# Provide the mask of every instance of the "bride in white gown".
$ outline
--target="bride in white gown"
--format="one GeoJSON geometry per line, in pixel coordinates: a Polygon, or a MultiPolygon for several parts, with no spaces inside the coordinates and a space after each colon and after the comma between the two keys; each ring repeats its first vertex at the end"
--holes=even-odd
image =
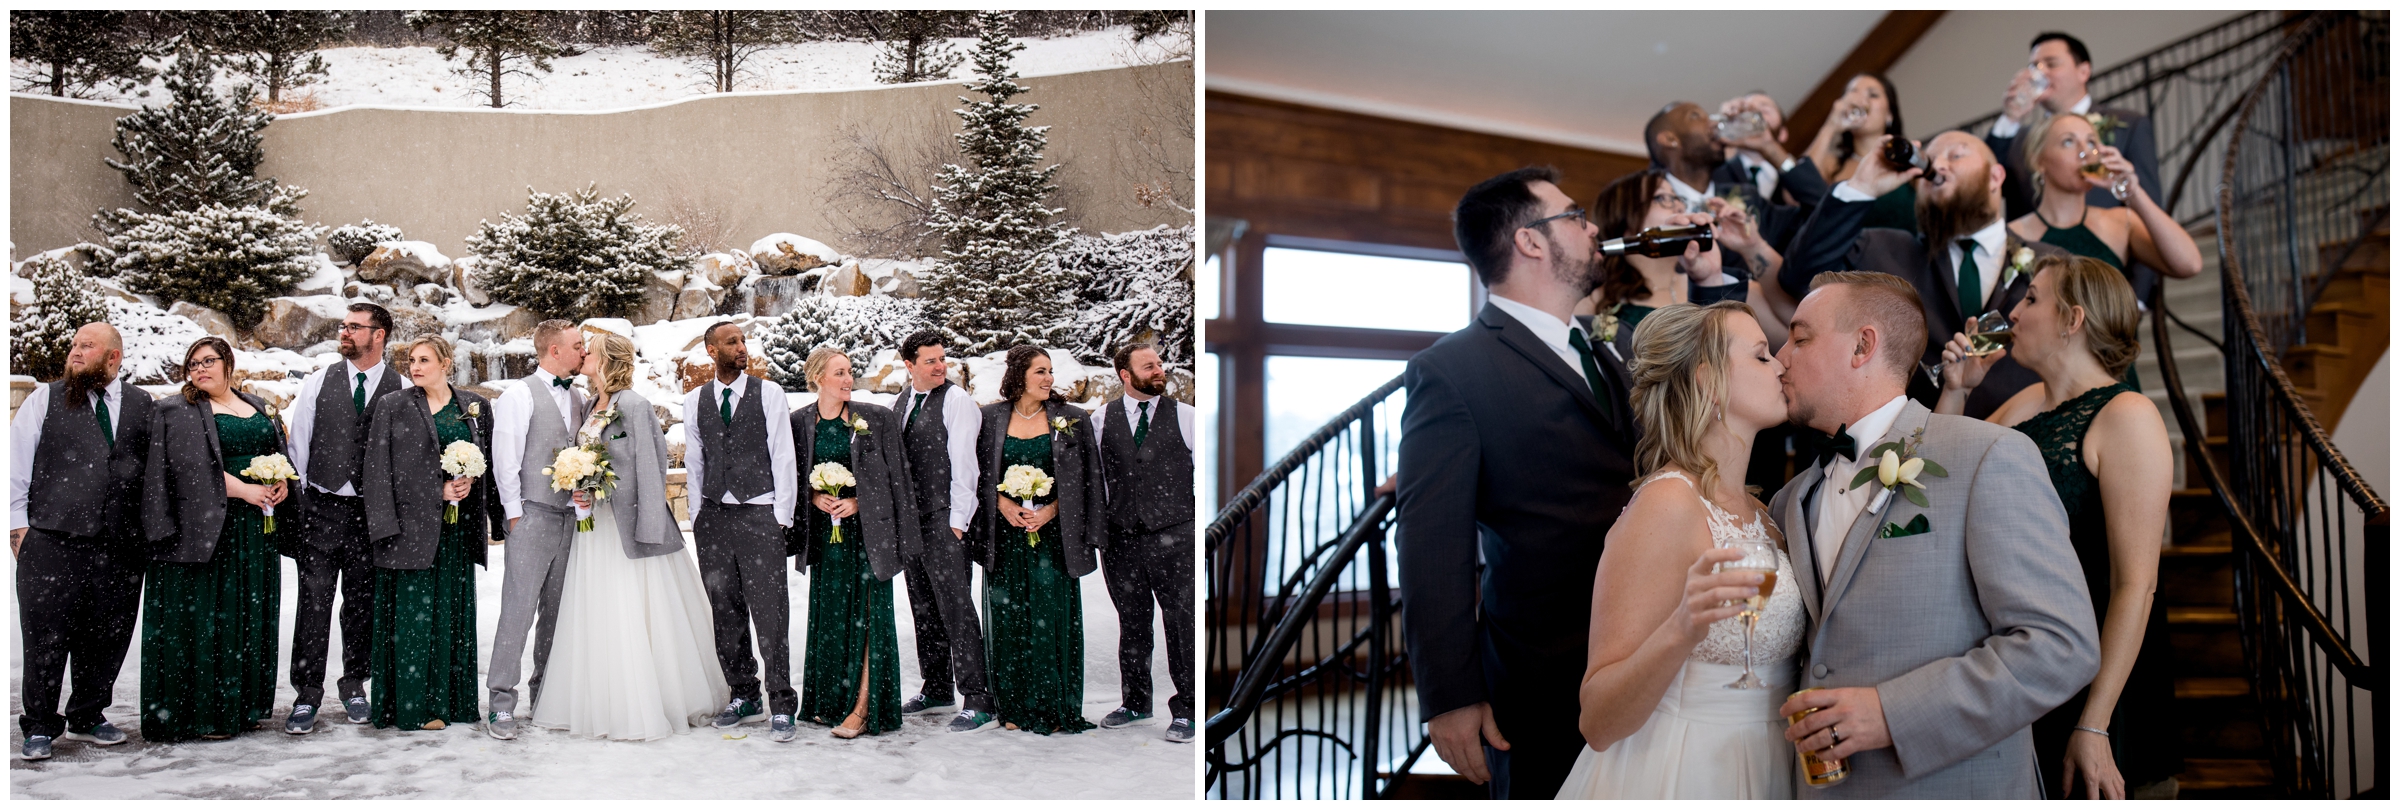
{"type": "Polygon", "coordinates": [[[1730,301],[1703,308],[1684,303],[1658,309],[1641,323],[1640,354],[1631,365],[1633,406],[1645,429],[1636,450],[1636,466],[1651,471],[1607,537],[1595,583],[1589,663],[1580,692],[1579,724],[1587,743],[1560,790],[1559,799],[1788,799],[1794,797],[1797,756],[1777,712],[1795,677],[1794,658],[1806,627],[1788,556],[1765,507],[1741,486],[1755,432],[1786,420],[1779,366],[1748,306],[1730,301]],[[1754,631],[1751,661],[1763,688],[1728,689],[1745,671],[1741,605],[1763,585],[1769,590],[1754,631]],[[1760,571],[1715,571],[1743,554],[1730,546],[1744,540],[1772,547],[1778,587],[1761,582],[1760,571]]]}
{"type": "Polygon", "coordinates": [[[593,337],[582,374],[599,393],[577,436],[578,446],[605,441],[619,483],[591,512],[593,530],[576,532],[568,558],[553,649],[531,723],[594,738],[649,741],[688,731],[694,717],[709,717],[728,700],[729,690],[714,652],[709,606],[692,556],[687,552],[664,493],[665,445],[651,404],[630,390],[635,347],[622,335],[604,334],[593,337]]]}

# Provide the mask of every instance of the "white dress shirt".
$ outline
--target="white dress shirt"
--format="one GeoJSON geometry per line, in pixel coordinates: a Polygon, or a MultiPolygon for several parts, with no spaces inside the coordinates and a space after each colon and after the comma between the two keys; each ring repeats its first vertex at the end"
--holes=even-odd
{"type": "MultiPolygon", "coordinates": [[[[28,496],[35,456],[42,434],[50,397],[50,388],[63,382],[52,382],[36,388],[20,406],[10,425],[11,454],[9,472],[10,530],[30,528],[28,496]]],[[[111,418],[111,429],[121,435],[123,423],[122,390],[126,384],[113,379],[102,391],[87,395],[94,406],[105,398],[111,418]]]]}
{"type": "MultiPolygon", "coordinates": [[[[524,455],[529,421],[532,417],[530,398],[538,393],[550,397],[568,434],[572,436],[580,427],[571,390],[553,384],[558,377],[538,367],[531,377],[535,384],[513,386],[493,402],[493,458],[489,464],[507,519],[521,518],[523,498],[521,473],[525,463],[524,455]]],[[[543,459],[538,462],[546,466],[550,460],[543,459]]]]}
{"type": "MultiPolygon", "coordinates": [[[[1990,131],[1990,136],[1996,138],[2014,138],[2021,130],[2023,125],[2004,116],[1994,121],[1990,131]]],[[[2088,93],[2067,109],[2068,113],[2080,115],[2088,113],[2091,106],[2091,97],[2088,93]]]]}
{"type": "MultiPolygon", "coordinates": [[[[1549,313],[1498,295],[1489,295],[1488,301],[1525,326],[1554,351],[1579,378],[1584,376],[1582,358],[1569,341],[1570,333],[1583,332],[1580,324],[1572,321],[1562,321],[1549,313]]],[[[1592,345],[1592,337],[1587,333],[1585,337],[1587,345],[1592,345]]],[[[1585,378],[1587,386],[1591,380],[1585,378]]]]}
{"type": "MultiPolygon", "coordinates": [[[[976,487],[980,475],[975,454],[975,444],[979,436],[981,419],[980,412],[965,388],[957,386],[944,400],[939,418],[946,435],[946,449],[950,464],[948,521],[951,528],[964,532],[969,528],[978,503],[976,487]]],[[[900,414],[904,432],[926,392],[915,389],[913,384],[904,394],[900,414]]]]}
{"type": "MultiPolygon", "coordinates": [[[[729,505],[773,505],[778,524],[790,528],[800,495],[796,455],[790,422],[791,409],[784,393],[776,383],[741,374],[730,387],[712,379],[687,395],[685,405],[686,442],[685,467],[696,476],[690,482],[696,487],[705,451],[697,423],[700,418],[722,419],[720,409],[726,401],[721,392],[731,390],[730,406],[738,410],[746,396],[758,394],[765,419],[770,467],[774,483],[773,491],[742,502],[729,492],[720,502],[729,505]]],[[[695,520],[699,506],[706,499],[693,500],[695,520]]]]}
{"type": "MultiPolygon", "coordinates": [[[[314,409],[323,387],[332,374],[342,373],[348,382],[355,383],[357,374],[365,374],[365,401],[371,405],[378,393],[375,389],[386,364],[380,360],[372,367],[358,368],[352,362],[346,360],[326,367],[306,377],[288,412],[288,458],[296,472],[317,491],[348,497],[358,496],[354,483],[345,481],[339,490],[328,489],[309,479],[310,446],[313,435],[314,409]]],[[[400,380],[402,389],[413,387],[412,381],[403,375],[400,380]]],[[[360,429],[361,436],[366,432],[362,413],[360,429]]]]}
{"type": "Polygon", "coordinates": [[[1762,157],[1747,150],[1737,150],[1737,157],[1741,164],[1741,170],[1752,178],[1762,198],[1772,200],[1779,181],[1781,172],[1778,166],[1762,157]]]}
{"type": "Polygon", "coordinates": [[[1671,173],[1666,173],[1666,177],[1674,194],[1685,203],[1687,212],[1704,213],[1708,211],[1705,202],[1707,198],[1715,196],[1713,179],[1705,189],[1694,189],[1671,173]]]}
{"type": "MultiPolygon", "coordinates": [[[[1974,239],[1978,251],[1975,257],[1982,300],[1988,304],[2001,272],[2005,270],[2006,258],[2003,254],[2006,244],[2005,220],[1997,219],[1965,238],[1974,239]]],[[[1871,202],[1876,198],[1851,184],[1855,181],[1849,180],[1835,186],[1832,196],[1844,202],[1871,202]]],[[[1955,289],[1961,265],[1961,246],[1954,240],[1945,246],[1950,263],[1955,289]]],[[[1962,313],[1966,317],[1971,317],[1976,313],[1962,313]]]]}
{"type": "Polygon", "coordinates": [[[1879,458],[1869,456],[1867,452],[1871,447],[1899,438],[1886,435],[1907,401],[1905,395],[1894,398],[1846,428],[1858,446],[1859,459],[1852,460],[1835,457],[1826,469],[1823,482],[1818,488],[1817,520],[1813,532],[1813,552],[1820,584],[1829,581],[1847,535],[1881,483],[1875,482],[1855,488],[1847,486],[1859,471],[1879,462],[1879,458]]]}
{"type": "MultiPolygon", "coordinates": [[[[1150,397],[1128,388],[1123,396],[1103,404],[1095,411],[1093,422],[1095,426],[1106,426],[1112,409],[1123,410],[1129,434],[1139,425],[1144,405],[1148,405],[1153,420],[1157,417],[1157,397],[1150,397]]],[[[1197,441],[1195,408],[1178,402],[1176,407],[1177,425],[1195,465],[1197,464],[1197,441]]],[[[1102,480],[1105,490],[1107,457],[1104,452],[1099,459],[1104,472],[1102,480]]]]}

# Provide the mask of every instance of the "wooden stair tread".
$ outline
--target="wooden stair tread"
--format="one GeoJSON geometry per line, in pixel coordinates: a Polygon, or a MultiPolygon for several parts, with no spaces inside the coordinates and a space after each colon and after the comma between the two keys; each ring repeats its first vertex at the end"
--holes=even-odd
{"type": "Polygon", "coordinates": [[[2311,342],[2290,347],[2285,352],[2286,361],[2309,355],[2325,356],[2347,358],[2350,354],[2348,349],[2336,344],[2311,342]]]}
{"type": "MultiPolygon", "coordinates": [[[[2169,625],[2233,625],[2239,620],[2230,606],[2170,606],[2165,609],[2169,625]]],[[[2243,691],[2248,691],[2245,683],[2243,691]]]]}
{"type": "Polygon", "coordinates": [[[2335,314],[2358,314],[2372,317],[2382,315],[2386,309],[2368,301],[2354,298],[2341,298],[2339,299],[2322,299],[2312,306],[2310,312],[2314,314],[2326,313],[2335,314]]]}
{"type": "Polygon", "coordinates": [[[2242,697],[2250,694],[2250,685],[2244,677],[2184,677],[2175,679],[2175,699],[2180,700],[2198,700],[2242,697]]]}
{"type": "Polygon", "coordinates": [[[2186,758],[2183,772],[2177,778],[2181,791],[2267,786],[2273,784],[2273,772],[2267,761],[2262,759],[2198,759],[2186,758]]]}

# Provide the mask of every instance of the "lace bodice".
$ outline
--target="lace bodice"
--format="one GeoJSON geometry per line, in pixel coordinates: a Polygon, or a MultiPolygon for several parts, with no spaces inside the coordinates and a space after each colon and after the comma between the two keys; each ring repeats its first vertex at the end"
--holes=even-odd
{"type": "MultiPolygon", "coordinates": [[[[1752,661],[1760,667],[1794,658],[1801,643],[1806,621],[1791,560],[1778,543],[1776,584],[1753,632],[1752,661]]],[[[1743,623],[1737,618],[1718,622],[1710,628],[1709,635],[1692,651],[1691,658],[1709,663],[1739,665],[1744,661],[1743,623]]],[[[1774,543],[1763,511],[1754,511],[1752,519],[1746,523],[1702,496],[1701,501],[1709,511],[1708,523],[1714,544],[1721,547],[1746,537],[1774,543]]],[[[1692,481],[1681,472],[1667,471],[1651,477],[1643,486],[1667,479],[1679,480],[1699,493],[1692,481]]]]}
{"type": "Polygon", "coordinates": [[[606,410],[595,408],[587,417],[577,431],[576,442],[578,446],[589,446],[602,443],[605,432],[613,418],[614,403],[612,401],[610,409],[606,410]]]}

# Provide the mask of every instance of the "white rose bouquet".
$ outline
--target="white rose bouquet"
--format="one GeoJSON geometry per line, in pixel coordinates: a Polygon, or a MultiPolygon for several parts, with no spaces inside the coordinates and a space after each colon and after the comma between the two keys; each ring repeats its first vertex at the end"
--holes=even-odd
{"type": "MultiPolygon", "coordinates": [[[[441,454],[440,463],[442,469],[454,479],[459,478],[479,477],[486,473],[487,463],[479,447],[472,442],[462,440],[450,443],[441,454]]],[[[445,511],[445,522],[455,524],[459,518],[459,500],[450,500],[445,511]]]]}
{"type": "MultiPolygon", "coordinates": [[[[299,479],[298,474],[285,455],[277,453],[254,457],[249,465],[239,475],[263,485],[270,485],[283,481],[295,481],[299,479]]],[[[275,530],[274,510],[273,506],[262,506],[261,510],[264,516],[264,532],[271,533],[275,530]]]]}
{"type": "MultiPolygon", "coordinates": [[[[1049,495],[1053,487],[1053,478],[1037,467],[1026,465],[1012,465],[1004,471],[1003,479],[997,487],[998,491],[1016,499],[1028,509],[1034,508],[1032,501],[1049,495]]],[[[1028,530],[1028,546],[1038,545],[1038,530],[1028,530]]]]}
{"type": "MultiPolygon", "coordinates": [[[[845,488],[852,488],[858,485],[852,472],[843,465],[835,462],[824,462],[813,466],[809,479],[811,488],[838,499],[845,488]]],[[[839,543],[843,541],[841,518],[834,518],[829,543],[839,543]]]]}
{"type": "MultiPolygon", "coordinates": [[[[586,491],[591,493],[594,501],[604,500],[609,487],[613,487],[618,477],[611,467],[608,453],[602,445],[585,445],[562,448],[554,458],[552,465],[540,471],[550,478],[553,491],[566,492],[586,491]]],[[[576,531],[592,531],[596,520],[588,514],[577,521],[576,531]]]]}

